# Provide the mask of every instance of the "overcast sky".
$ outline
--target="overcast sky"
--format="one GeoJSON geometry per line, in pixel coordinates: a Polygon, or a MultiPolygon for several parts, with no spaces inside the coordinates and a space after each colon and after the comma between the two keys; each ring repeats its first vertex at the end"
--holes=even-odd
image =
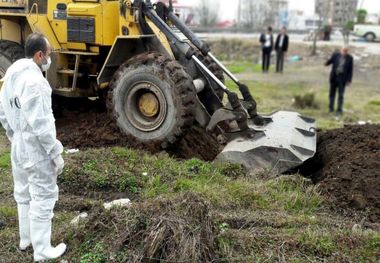
{"type": "MultiPolygon", "coordinates": [[[[236,17],[237,11],[238,0],[214,0],[213,2],[219,2],[221,14],[220,18],[225,17],[225,19],[233,19],[236,17]]],[[[307,14],[313,14],[314,10],[314,0],[289,0],[289,10],[303,10],[307,14]]],[[[380,0],[359,0],[359,6],[363,3],[363,8],[367,9],[371,13],[380,13],[380,0]]],[[[196,4],[201,0],[177,0],[182,4],[196,4]]]]}

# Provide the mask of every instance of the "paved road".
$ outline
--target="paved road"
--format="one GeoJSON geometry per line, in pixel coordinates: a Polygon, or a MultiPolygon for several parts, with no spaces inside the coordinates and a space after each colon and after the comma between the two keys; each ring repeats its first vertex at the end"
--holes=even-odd
{"type": "MultiPolygon", "coordinates": [[[[231,38],[246,39],[253,39],[257,40],[259,38],[259,34],[255,33],[250,34],[240,33],[198,33],[197,35],[205,39],[210,38],[208,39],[217,38],[228,38],[233,39],[231,38]]],[[[380,54],[380,42],[375,42],[371,43],[367,42],[364,42],[359,38],[355,36],[350,36],[350,45],[355,47],[364,48],[366,53],[372,54],[376,54],[376,55],[380,54]]],[[[343,45],[343,39],[341,33],[337,33],[332,35],[332,41],[319,41],[317,45],[326,46],[339,46],[343,45]]],[[[304,41],[306,34],[290,34],[291,41],[298,43],[304,43],[309,45],[312,43],[309,41],[304,41]]]]}

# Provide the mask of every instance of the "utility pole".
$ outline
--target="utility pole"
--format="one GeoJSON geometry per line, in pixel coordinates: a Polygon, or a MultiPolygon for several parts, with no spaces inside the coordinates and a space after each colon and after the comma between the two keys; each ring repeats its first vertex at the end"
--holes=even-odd
{"type": "Polygon", "coordinates": [[[360,6],[359,9],[363,9],[364,4],[365,0],[361,0],[360,6]]]}
{"type": "Polygon", "coordinates": [[[241,18],[242,12],[241,14],[242,9],[241,11],[242,0],[239,0],[238,5],[238,9],[237,20],[239,28],[241,24],[241,18]]]}

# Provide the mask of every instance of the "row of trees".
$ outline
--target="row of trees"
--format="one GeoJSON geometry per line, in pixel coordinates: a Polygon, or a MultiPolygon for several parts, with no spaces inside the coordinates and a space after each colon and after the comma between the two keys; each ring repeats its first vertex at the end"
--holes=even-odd
{"type": "MultiPolygon", "coordinates": [[[[279,14],[278,5],[275,4],[279,1],[257,0],[238,0],[238,6],[237,23],[239,27],[254,29],[261,29],[267,25],[274,25],[277,18],[279,14]]],[[[219,18],[219,13],[220,9],[218,1],[208,0],[201,0],[196,10],[197,15],[199,19],[200,24],[204,26],[212,26],[216,24],[219,18]]],[[[233,1],[230,2],[233,4],[233,1]]]]}

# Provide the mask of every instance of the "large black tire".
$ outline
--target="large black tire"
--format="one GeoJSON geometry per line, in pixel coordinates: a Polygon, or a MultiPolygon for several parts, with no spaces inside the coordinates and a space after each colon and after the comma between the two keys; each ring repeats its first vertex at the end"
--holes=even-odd
{"type": "Polygon", "coordinates": [[[164,148],[173,143],[183,134],[185,130],[191,127],[193,123],[196,97],[196,92],[191,78],[180,64],[173,60],[157,52],[148,52],[135,56],[122,65],[114,75],[110,85],[110,90],[107,97],[107,108],[112,115],[121,131],[128,136],[132,136],[140,142],[147,145],[160,145],[164,148]]]}
{"type": "Polygon", "coordinates": [[[5,40],[0,40],[0,78],[4,77],[5,73],[10,66],[11,66],[13,62],[24,57],[25,57],[23,47],[17,43],[11,41],[5,40]]]}

